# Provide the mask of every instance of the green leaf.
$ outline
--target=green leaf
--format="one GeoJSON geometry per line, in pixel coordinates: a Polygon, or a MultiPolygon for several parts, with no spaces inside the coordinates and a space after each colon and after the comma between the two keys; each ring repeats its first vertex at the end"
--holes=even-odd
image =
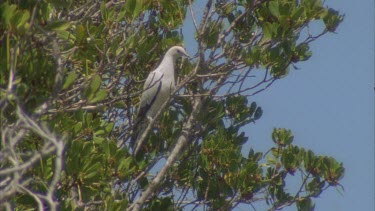
{"type": "Polygon", "coordinates": [[[326,14],[323,18],[323,21],[326,26],[327,30],[331,32],[334,32],[338,26],[343,20],[343,16],[339,14],[339,12],[335,10],[330,8],[326,14]]]}
{"type": "Polygon", "coordinates": [[[88,102],[93,103],[98,102],[106,98],[107,97],[107,93],[106,90],[102,89],[98,91],[95,95],[95,97],[91,100],[88,102]]]}
{"type": "Polygon", "coordinates": [[[345,170],[342,165],[342,163],[338,163],[334,158],[330,157],[324,157],[322,161],[321,162],[321,170],[322,170],[324,175],[324,179],[329,183],[334,186],[338,184],[339,180],[340,180],[343,178],[345,170]]]}
{"type": "Polygon", "coordinates": [[[315,206],[311,199],[311,198],[307,197],[309,198],[304,198],[300,200],[298,200],[296,204],[298,211],[313,211],[315,208],[315,206]]]}
{"type": "Polygon", "coordinates": [[[298,60],[296,61],[305,61],[309,59],[311,57],[312,53],[309,49],[309,45],[305,43],[303,43],[299,44],[296,48],[295,53],[297,54],[298,60]]]}
{"type": "Polygon", "coordinates": [[[124,173],[128,171],[129,171],[132,160],[132,157],[129,157],[125,159],[121,159],[119,164],[117,168],[118,171],[124,173]]]}
{"type": "Polygon", "coordinates": [[[123,51],[124,53],[124,48],[120,47],[119,46],[116,50],[115,55],[117,56],[121,54],[123,51]]]}
{"type": "Polygon", "coordinates": [[[108,20],[108,11],[106,7],[106,2],[104,1],[102,1],[100,7],[101,16],[105,22],[106,21],[108,20]]]}
{"type": "Polygon", "coordinates": [[[98,129],[100,130],[96,130],[94,133],[94,135],[104,135],[105,134],[105,130],[103,129],[98,129]]]}
{"type": "Polygon", "coordinates": [[[280,16],[279,7],[279,2],[277,1],[273,1],[269,2],[269,9],[272,15],[276,17],[279,17],[280,16]]]}
{"type": "Polygon", "coordinates": [[[122,10],[118,13],[116,21],[117,20],[119,22],[123,21],[124,18],[127,12],[126,10],[122,8],[122,10]]]}
{"type": "Polygon", "coordinates": [[[273,142],[280,146],[285,146],[290,145],[293,141],[294,138],[292,134],[291,130],[287,130],[283,128],[274,128],[272,134],[272,138],[273,142]]]}
{"type": "Polygon", "coordinates": [[[101,145],[105,140],[105,138],[94,136],[93,141],[95,144],[101,145]]]}
{"type": "Polygon", "coordinates": [[[55,31],[65,31],[70,27],[70,23],[66,21],[53,21],[47,24],[49,25],[46,26],[46,30],[47,29],[55,31]]]}
{"type": "Polygon", "coordinates": [[[113,129],[114,123],[112,122],[110,123],[108,123],[105,127],[105,129],[106,133],[110,133],[113,129]]]}
{"type": "Polygon", "coordinates": [[[126,9],[129,13],[133,12],[136,6],[136,4],[137,0],[128,0],[127,2],[126,0],[125,7],[126,9]]]}
{"type": "Polygon", "coordinates": [[[82,24],[80,24],[76,26],[76,33],[75,38],[76,36],[75,44],[79,46],[80,46],[87,42],[87,34],[85,28],[82,24]]]}
{"type": "Polygon", "coordinates": [[[130,14],[131,19],[133,20],[139,15],[142,10],[143,5],[143,1],[141,0],[128,0],[127,2],[126,0],[125,6],[127,13],[130,14]]]}
{"type": "Polygon", "coordinates": [[[146,188],[146,187],[149,183],[146,177],[142,177],[142,178],[138,180],[138,182],[141,188],[144,188],[142,189],[146,188]]]}
{"type": "Polygon", "coordinates": [[[109,159],[111,155],[110,144],[110,142],[108,141],[106,141],[102,143],[102,148],[105,155],[107,155],[107,159],[109,159]]]}
{"type": "Polygon", "coordinates": [[[134,9],[133,12],[133,17],[135,18],[139,15],[142,10],[143,6],[143,1],[141,0],[136,0],[136,4],[134,9]]]}
{"type": "Polygon", "coordinates": [[[254,115],[254,119],[256,120],[260,119],[263,113],[262,108],[261,107],[257,107],[257,108],[254,115]]]}
{"type": "Polygon", "coordinates": [[[74,81],[75,80],[77,75],[76,76],[75,72],[70,72],[66,78],[62,88],[63,90],[69,87],[71,86],[69,85],[72,85],[74,81]]]}
{"type": "Polygon", "coordinates": [[[277,31],[278,26],[277,23],[271,23],[267,22],[262,25],[262,27],[263,33],[266,38],[273,38],[277,32],[277,31]]]}
{"type": "Polygon", "coordinates": [[[12,17],[13,21],[11,22],[14,22],[17,29],[24,26],[27,21],[28,21],[30,17],[30,13],[26,10],[21,10],[23,11],[17,11],[17,13],[12,17]]]}
{"type": "Polygon", "coordinates": [[[313,196],[317,197],[316,196],[320,195],[323,190],[322,189],[324,188],[325,182],[320,181],[320,177],[314,177],[312,180],[305,185],[305,188],[309,195],[313,196]]]}
{"type": "MultiPolygon", "coordinates": [[[[84,94],[86,97],[90,102],[96,100],[92,98],[96,97],[95,96],[95,94],[99,88],[101,84],[101,77],[98,75],[94,75],[91,79],[88,86],[85,90],[84,94]]],[[[98,99],[99,99],[103,97],[105,93],[101,92],[98,99]]]]}
{"type": "Polygon", "coordinates": [[[101,77],[99,75],[95,75],[91,80],[89,87],[90,87],[90,91],[92,92],[96,92],[100,86],[101,82],[101,77]]]}
{"type": "Polygon", "coordinates": [[[4,21],[7,25],[10,25],[11,23],[11,21],[14,15],[17,8],[18,7],[14,4],[10,5],[8,3],[4,3],[1,7],[1,10],[0,10],[2,14],[1,15],[4,21]]]}
{"type": "Polygon", "coordinates": [[[66,41],[69,41],[69,44],[73,45],[76,38],[71,32],[67,31],[59,31],[57,34],[58,37],[66,41]]]}
{"type": "Polygon", "coordinates": [[[92,124],[93,118],[93,114],[91,113],[87,113],[85,119],[86,126],[88,127],[92,124]]]}
{"type": "Polygon", "coordinates": [[[84,179],[88,179],[92,178],[98,174],[100,169],[102,165],[101,163],[96,163],[92,165],[91,164],[89,168],[85,170],[85,172],[84,179]]]}
{"type": "Polygon", "coordinates": [[[77,133],[81,131],[82,127],[82,122],[77,122],[73,127],[73,132],[77,134],[77,133]]]}
{"type": "Polygon", "coordinates": [[[293,11],[292,18],[293,20],[297,21],[301,18],[302,19],[305,17],[301,17],[304,15],[305,9],[303,6],[301,6],[297,8],[293,11]]]}

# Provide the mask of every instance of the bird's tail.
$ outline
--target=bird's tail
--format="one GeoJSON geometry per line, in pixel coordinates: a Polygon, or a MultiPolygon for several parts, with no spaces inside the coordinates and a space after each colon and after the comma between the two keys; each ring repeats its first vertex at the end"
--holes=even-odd
{"type": "Polygon", "coordinates": [[[132,152],[134,157],[135,156],[138,154],[142,147],[146,139],[147,138],[143,137],[144,133],[147,128],[148,124],[147,118],[141,118],[139,119],[138,119],[134,128],[133,133],[131,139],[131,144],[133,152],[132,152]]]}

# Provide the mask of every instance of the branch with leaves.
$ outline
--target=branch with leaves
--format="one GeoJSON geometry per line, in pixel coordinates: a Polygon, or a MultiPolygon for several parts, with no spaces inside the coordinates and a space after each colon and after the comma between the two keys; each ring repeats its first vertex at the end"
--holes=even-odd
{"type": "Polygon", "coordinates": [[[103,2],[29,2],[9,1],[0,4],[1,23],[0,74],[0,126],[2,139],[0,147],[0,207],[8,210],[33,208],[57,210],[62,209],[139,210],[143,208],[159,210],[204,208],[218,210],[233,209],[242,204],[256,209],[257,204],[266,203],[271,211],[294,205],[300,210],[312,210],[313,199],[329,188],[341,188],[340,181],[344,173],[343,165],[332,157],[316,155],[311,151],[294,144],[291,131],[284,129],[275,129],[272,134],[273,147],[266,153],[254,151],[243,130],[243,126],[250,126],[261,119],[263,110],[250,96],[261,94],[298,67],[298,63],[308,60],[312,56],[309,46],[337,28],[343,18],[340,13],[318,1],[263,0],[253,1],[208,0],[204,2],[196,1],[112,1],[103,2]],[[143,147],[139,157],[132,157],[129,140],[135,127],[134,118],[137,111],[143,83],[148,73],[158,66],[161,57],[170,46],[184,44],[184,37],[193,37],[196,43],[195,58],[178,63],[178,87],[142,135],[143,147]],[[300,184],[297,192],[289,194],[285,179],[293,179],[300,184]],[[195,31],[184,35],[181,28],[190,22],[195,31]],[[310,27],[312,22],[323,25],[321,32],[310,27]],[[247,156],[242,153],[244,145],[251,149],[247,156]]]}

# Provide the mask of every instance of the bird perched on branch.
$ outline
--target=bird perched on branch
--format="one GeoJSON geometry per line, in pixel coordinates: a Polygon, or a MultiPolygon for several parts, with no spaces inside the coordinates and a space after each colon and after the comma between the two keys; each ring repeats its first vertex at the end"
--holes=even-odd
{"type": "Polygon", "coordinates": [[[175,87],[175,73],[174,68],[176,61],[179,57],[189,57],[185,49],[179,46],[174,46],[167,51],[158,67],[148,75],[143,88],[143,92],[141,96],[139,108],[135,123],[135,129],[132,137],[133,149],[133,154],[136,155],[139,151],[144,141],[139,140],[147,126],[147,120],[154,119],[156,115],[168,98],[173,91],[175,87]]]}

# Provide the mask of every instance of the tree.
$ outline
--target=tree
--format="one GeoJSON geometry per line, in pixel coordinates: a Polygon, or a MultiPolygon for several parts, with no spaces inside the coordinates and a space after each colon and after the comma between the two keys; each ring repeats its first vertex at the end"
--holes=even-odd
{"type": "Polygon", "coordinates": [[[98,210],[138,210],[142,208],[152,210],[205,208],[228,210],[242,204],[253,206],[264,203],[271,211],[294,205],[300,210],[313,210],[313,199],[330,187],[341,188],[340,181],[344,174],[343,164],[331,157],[316,155],[310,150],[293,144],[293,134],[289,129],[275,128],[271,135],[274,146],[267,152],[250,151],[247,155],[242,154],[242,147],[249,144],[241,128],[260,119],[263,111],[250,97],[270,87],[276,81],[288,75],[288,70],[311,56],[309,45],[326,34],[334,31],[344,17],[333,9],[325,7],[321,1],[311,0],[294,1],[288,0],[270,0],[206,1],[202,13],[195,11],[191,0],[159,1],[144,0],[110,1],[8,1],[0,5],[1,22],[0,93],[1,122],[0,167],[0,204],[4,210],[21,210],[32,208],[98,210]],[[195,27],[196,55],[191,61],[180,61],[177,87],[170,99],[141,136],[145,141],[142,156],[133,158],[128,142],[133,130],[133,122],[144,80],[170,46],[183,44],[182,24],[190,17],[195,27]],[[290,192],[285,184],[285,179],[294,179],[299,185],[295,192],[290,192]],[[309,27],[312,22],[323,23],[323,31],[312,31],[309,27]]]}

